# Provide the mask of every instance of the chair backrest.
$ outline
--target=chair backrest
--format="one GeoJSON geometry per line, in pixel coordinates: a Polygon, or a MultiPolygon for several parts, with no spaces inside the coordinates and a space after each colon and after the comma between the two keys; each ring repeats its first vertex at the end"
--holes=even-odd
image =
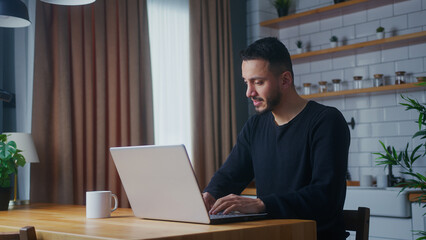
{"type": "Polygon", "coordinates": [[[344,229],[352,231],[356,231],[356,240],[368,240],[369,233],[370,213],[370,209],[365,207],[359,207],[358,210],[344,210],[343,213],[346,228],[344,229]]]}
{"type": "Polygon", "coordinates": [[[27,226],[20,229],[19,233],[0,233],[0,240],[35,240],[37,239],[35,229],[33,226],[27,226]]]}

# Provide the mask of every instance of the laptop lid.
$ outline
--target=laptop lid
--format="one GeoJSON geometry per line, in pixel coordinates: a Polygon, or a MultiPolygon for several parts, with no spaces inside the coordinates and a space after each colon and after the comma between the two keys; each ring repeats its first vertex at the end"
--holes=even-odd
{"type": "Polygon", "coordinates": [[[201,223],[210,224],[210,219],[206,208],[196,179],[184,145],[174,145],[170,146],[149,146],[115,147],[109,149],[135,216],[142,218],[201,223]]]}

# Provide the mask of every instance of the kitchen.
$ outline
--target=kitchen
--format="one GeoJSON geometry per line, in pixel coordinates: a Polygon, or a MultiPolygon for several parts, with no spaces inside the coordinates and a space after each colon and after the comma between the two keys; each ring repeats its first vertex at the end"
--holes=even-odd
{"type": "MultiPolygon", "coordinates": [[[[276,10],[269,1],[249,0],[247,4],[247,42],[249,43],[261,37],[276,36],[288,47],[291,54],[295,54],[294,59],[295,84],[299,89],[299,93],[304,94],[303,83],[310,83],[312,98],[318,102],[338,108],[349,122],[354,118],[355,126],[351,130],[351,142],[348,169],[352,180],[359,181],[364,176],[371,176],[373,182],[379,176],[387,174],[387,169],[377,165],[375,152],[384,152],[379,142],[380,139],[386,146],[390,145],[395,147],[397,151],[403,150],[408,142],[411,150],[423,142],[418,138],[411,138],[419,128],[414,122],[419,117],[415,111],[405,111],[405,107],[399,104],[403,101],[399,94],[416,99],[421,103],[425,103],[425,92],[423,87],[379,92],[360,92],[324,97],[318,94],[320,81],[327,81],[327,91],[333,91],[332,79],[341,79],[341,90],[350,90],[355,88],[354,76],[362,76],[364,89],[373,87],[374,74],[383,74],[385,85],[394,85],[397,71],[404,71],[407,84],[417,82],[416,77],[426,76],[426,40],[422,36],[419,40],[407,39],[394,44],[365,47],[362,45],[358,48],[315,55],[301,56],[313,52],[331,48],[330,39],[333,35],[340,39],[337,47],[346,46],[357,46],[363,43],[376,40],[376,29],[381,26],[385,29],[385,38],[424,32],[426,28],[426,0],[390,1],[357,1],[361,4],[330,10],[326,8],[334,4],[332,1],[318,0],[314,1],[306,0],[292,1],[287,21],[278,21],[276,10]],[[309,12],[314,10],[318,12],[292,19],[291,13],[309,12]],[[298,39],[305,46],[300,57],[296,58],[298,39]]],[[[375,211],[371,209],[370,239],[411,239],[411,230],[424,230],[423,216],[419,216],[423,224],[418,224],[414,227],[408,217],[402,218],[391,217],[387,218],[374,216],[375,211]]],[[[426,171],[426,159],[417,159],[414,170],[424,175],[426,171]]],[[[416,204],[413,204],[414,216],[425,211],[416,204]]],[[[393,175],[401,177],[400,168],[393,167],[393,175]]],[[[373,195],[368,196],[369,190],[365,190],[363,198],[374,199],[373,195]]],[[[350,189],[347,196],[353,196],[355,190],[350,189]]],[[[402,193],[398,198],[408,197],[402,193]]],[[[392,196],[397,198],[398,194],[394,192],[392,196]]],[[[390,206],[390,212],[395,210],[390,206]]]]}
{"type": "MultiPolygon", "coordinates": [[[[365,176],[371,176],[371,181],[366,187],[371,187],[378,177],[388,173],[386,168],[377,165],[375,152],[383,152],[379,140],[383,141],[385,145],[392,145],[398,150],[403,150],[408,141],[411,150],[422,142],[419,138],[411,138],[417,130],[415,122],[418,116],[414,111],[405,111],[405,107],[401,106],[401,93],[422,103],[426,101],[424,87],[402,88],[383,91],[376,90],[369,92],[365,90],[373,86],[375,74],[382,74],[385,86],[394,85],[396,78],[396,72],[405,71],[404,81],[409,85],[417,81],[416,77],[426,76],[426,46],[424,34],[407,39],[399,40],[392,43],[381,43],[347,49],[340,51],[339,47],[353,46],[377,40],[376,29],[381,26],[385,29],[385,39],[426,32],[426,0],[371,0],[367,1],[351,0],[360,3],[346,8],[338,7],[334,10],[308,17],[301,17],[287,25],[274,28],[264,23],[278,18],[276,11],[269,0],[246,0],[246,28],[235,29],[235,24],[233,32],[242,31],[247,45],[262,37],[276,36],[289,48],[291,55],[298,56],[294,63],[295,84],[300,94],[304,94],[303,84],[310,83],[311,98],[321,103],[339,108],[349,123],[354,118],[354,126],[351,130],[351,143],[348,170],[353,181],[359,181],[365,176]],[[327,82],[327,93],[333,93],[332,79],[340,79],[342,94],[332,96],[316,95],[320,90],[319,82],[327,82]],[[335,51],[311,55],[309,54],[324,50],[331,49],[330,39],[333,35],[339,39],[335,51]],[[362,76],[362,91],[343,93],[355,89],[354,76],[362,76]],[[296,43],[299,39],[302,43],[302,53],[298,53],[296,43]]],[[[411,230],[422,230],[419,226],[424,228],[424,223],[413,223],[414,215],[423,221],[423,209],[415,204],[408,205],[410,215],[402,217],[392,217],[374,216],[376,210],[372,210],[372,218],[370,228],[370,239],[411,239],[411,230]]],[[[333,6],[334,2],[330,0],[293,0],[288,14],[300,13],[333,6]]],[[[414,170],[424,175],[426,171],[426,160],[423,158],[416,161],[414,170]]],[[[237,101],[243,100],[242,107],[237,107],[238,111],[245,111],[247,103],[245,99],[237,97],[237,101]]],[[[367,195],[372,190],[364,189],[363,198],[376,199],[367,195]]],[[[401,178],[400,169],[395,167],[392,174],[401,178]]],[[[405,196],[393,191],[389,194],[398,199],[405,196]]],[[[247,113],[237,115],[240,121],[245,121],[247,113]]],[[[249,107],[250,115],[254,111],[249,107]]],[[[352,186],[348,191],[355,191],[352,186]]]]}

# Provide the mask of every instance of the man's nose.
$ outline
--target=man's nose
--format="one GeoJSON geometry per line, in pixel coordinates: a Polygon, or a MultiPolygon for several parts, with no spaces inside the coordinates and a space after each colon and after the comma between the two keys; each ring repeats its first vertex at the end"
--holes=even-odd
{"type": "Polygon", "coordinates": [[[256,96],[256,92],[252,84],[248,83],[250,84],[247,84],[246,97],[250,98],[251,97],[256,96]]]}

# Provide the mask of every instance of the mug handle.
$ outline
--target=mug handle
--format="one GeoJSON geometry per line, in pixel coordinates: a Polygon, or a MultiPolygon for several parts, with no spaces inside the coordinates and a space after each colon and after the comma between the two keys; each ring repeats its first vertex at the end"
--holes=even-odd
{"type": "Polygon", "coordinates": [[[112,198],[113,196],[114,202],[114,207],[115,208],[111,209],[111,212],[115,211],[117,209],[118,205],[118,199],[116,195],[115,194],[111,194],[112,198]]]}

